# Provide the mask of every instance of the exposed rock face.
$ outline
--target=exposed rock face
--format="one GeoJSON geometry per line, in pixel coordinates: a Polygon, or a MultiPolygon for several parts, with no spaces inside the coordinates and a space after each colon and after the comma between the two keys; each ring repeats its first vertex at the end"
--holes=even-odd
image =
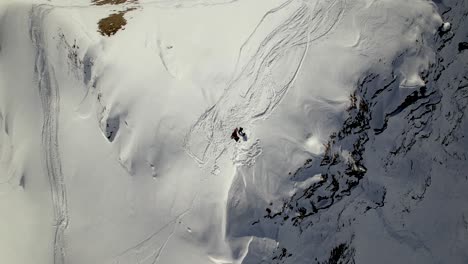
{"type": "MultiPolygon", "coordinates": [[[[371,71],[358,83],[356,91],[351,97],[348,115],[341,129],[331,136],[322,160],[310,160],[291,177],[303,179],[317,174],[317,167],[321,168],[321,179],[298,191],[276,212],[267,207],[264,221],[289,229],[297,228],[302,236],[314,237],[319,245],[309,247],[312,256],[321,256],[308,263],[394,263],[411,259],[416,263],[463,263],[468,261],[468,255],[464,252],[468,245],[467,213],[466,208],[468,180],[466,169],[468,142],[466,138],[468,94],[468,57],[462,51],[468,48],[465,41],[468,34],[468,24],[465,1],[443,1],[437,4],[444,21],[449,21],[453,27],[434,37],[435,60],[428,69],[420,73],[425,83],[389,106],[386,102],[392,99],[393,94],[401,88],[401,78],[394,72],[383,75],[371,71]],[[440,242],[440,238],[453,240],[458,242],[445,244],[440,242]],[[382,104],[386,104],[382,113],[382,104]]],[[[294,250],[280,240],[278,248],[271,259],[271,263],[297,263],[294,250]]],[[[392,62],[395,66],[400,58],[408,55],[403,53],[392,62]]]]}

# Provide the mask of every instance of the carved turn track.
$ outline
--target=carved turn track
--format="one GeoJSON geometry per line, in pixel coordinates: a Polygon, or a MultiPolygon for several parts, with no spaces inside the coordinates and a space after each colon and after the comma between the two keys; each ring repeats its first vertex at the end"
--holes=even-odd
{"type": "MultiPolygon", "coordinates": [[[[311,6],[308,2],[292,0],[274,8],[266,13],[240,48],[236,65],[241,67],[223,94],[218,101],[203,114],[190,129],[185,138],[184,146],[186,153],[201,165],[215,162],[221,156],[230,142],[230,135],[233,128],[240,126],[247,126],[255,121],[267,118],[274,110],[291,87],[300,71],[303,62],[306,56],[309,45],[327,35],[340,20],[344,11],[345,1],[321,1],[311,6]],[[268,23],[276,24],[272,30],[264,29],[272,26],[268,23]]],[[[251,149],[247,148],[245,155],[255,157],[251,152],[258,152],[258,148],[251,149]]],[[[253,160],[249,159],[240,164],[251,164],[253,160]]]]}

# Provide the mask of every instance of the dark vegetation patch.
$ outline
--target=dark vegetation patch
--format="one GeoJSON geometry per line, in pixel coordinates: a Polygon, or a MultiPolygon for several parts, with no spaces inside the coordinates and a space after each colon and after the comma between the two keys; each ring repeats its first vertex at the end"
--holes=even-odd
{"type": "Polygon", "coordinates": [[[136,3],[139,1],[137,0],[92,0],[92,3],[99,6],[104,5],[117,5],[127,3],[136,3]]]}
{"type": "MultiPolygon", "coordinates": [[[[109,37],[116,34],[120,30],[127,24],[127,20],[123,16],[128,12],[136,9],[136,7],[128,7],[126,10],[114,13],[105,18],[101,19],[98,23],[98,31],[101,35],[109,37]]],[[[130,4],[138,4],[138,0],[92,0],[93,4],[98,6],[111,5],[119,5],[127,3],[130,4]]]]}
{"type": "Polygon", "coordinates": [[[112,14],[105,18],[101,19],[98,23],[98,32],[102,34],[101,35],[110,37],[110,36],[114,35],[120,30],[127,24],[127,20],[124,17],[125,14],[130,11],[135,10],[135,8],[129,8],[127,10],[112,14]]]}

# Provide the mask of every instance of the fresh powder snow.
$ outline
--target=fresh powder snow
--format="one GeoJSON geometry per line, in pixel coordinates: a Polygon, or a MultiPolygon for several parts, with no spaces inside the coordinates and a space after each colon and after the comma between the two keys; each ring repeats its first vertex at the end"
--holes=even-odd
{"type": "Polygon", "coordinates": [[[0,0],[0,264],[182,264],[357,263],[468,263],[468,116],[468,4],[467,0],[57,0],[0,0]]]}

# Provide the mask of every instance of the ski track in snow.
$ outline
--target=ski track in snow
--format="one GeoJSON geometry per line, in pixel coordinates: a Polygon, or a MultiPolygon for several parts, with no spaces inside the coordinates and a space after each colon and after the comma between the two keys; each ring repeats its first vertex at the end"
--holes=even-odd
{"type": "MultiPolygon", "coordinates": [[[[344,1],[321,1],[312,7],[303,1],[289,0],[266,13],[240,48],[236,65],[236,71],[244,57],[249,57],[243,66],[235,76],[216,104],[206,111],[190,129],[185,138],[184,147],[187,153],[201,165],[217,161],[225,152],[228,145],[232,143],[229,136],[233,128],[242,125],[247,126],[258,120],[267,118],[275,109],[294,82],[301,68],[310,44],[329,34],[340,19],[344,9],[344,1]],[[282,12],[287,12],[288,16],[282,23],[275,25],[274,29],[261,39],[254,40],[260,30],[270,18],[282,12]],[[274,68],[281,65],[284,58],[292,58],[293,62],[289,65],[287,74],[277,77],[274,68]],[[194,147],[198,140],[202,142],[202,152],[197,152],[194,147]],[[249,53],[249,49],[255,53],[249,53]]],[[[54,249],[54,264],[64,264],[66,257],[64,242],[64,234],[69,222],[66,191],[58,146],[58,121],[60,110],[60,95],[53,68],[49,63],[46,52],[43,47],[44,35],[42,24],[47,15],[54,6],[50,4],[34,6],[31,12],[30,35],[36,50],[35,72],[37,76],[43,112],[42,140],[47,174],[49,178],[55,220],[54,249]]],[[[190,209],[188,209],[141,242],[126,250],[116,257],[119,260],[135,255],[138,262],[152,259],[151,263],[157,263],[166,246],[176,231],[177,224],[190,209]],[[158,240],[159,234],[166,231],[170,226],[171,230],[161,245],[158,240]],[[140,260],[141,254],[147,256],[140,260]]],[[[262,153],[261,142],[253,138],[236,150],[233,162],[237,165],[252,165],[257,157],[262,153]]],[[[166,3],[173,8],[228,4],[236,1],[200,1],[192,2],[187,6],[183,2],[166,3]]],[[[157,4],[163,7],[166,2],[156,1],[147,4],[157,4]]]]}
{"type": "Polygon", "coordinates": [[[195,199],[193,199],[190,207],[185,210],[176,216],[156,231],[140,242],[135,245],[130,247],[122,252],[118,255],[113,258],[117,260],[111,262],[113,263],[120,264],[122,259],[131,258],[134,253],[137,263],[144,262],[151,258],[151,264],[157,263],[167,245],[175,233],[177,226],[179,226],[183,218],[192,210],[194,203],[195,199]],[[161,245],[158,247],[159,238],[161,233],[171,226],[172,225],[171,231],[166,237],[161,245]],[[138,257],[142,255],[147,255],[143,260],[138,257]]]}
{"type": "Polygon", "coordinates": [[[59,88],[56,81],[53,67],[49,65],[47,55],[43,47],[44,41],[42,27],[42,23],[51,9],[40,5],[32,8],[30,22],[30,34],[33,45],[36,49],[35,74],[37,75],[42,106],[43,114],[42,142],[46,167],[46,172],[48,176],[51,191],[55,221],[54,247],[54,264],[64,264],[65,260],[64,233],[69,221],[67,203],[67,198],[59,151],[58,136],[60,105],[60,101],[59,88]]]}
{"type": "MultiPolygon", "coordinates": [[[[282,11],[287,12],[295,5],[299,5],[286,20],[280,24],[261,41],[257,49],[223,93],[218,102],[206,111],[190,129],[184,140],[184,150],[201,166],[214,162],[214,166],[226,147],[231,143],[230,134],[235,127],[242,126],[247,126],[258,120],[265,119],[270,115],[293,84],[300,70],[307,53],[310,44],[324,37],[331,32],[342,16],[345,8],[346,1],[322,1],[317,3],[312,10],[306,2],[290,0],[267,12],[240,48],[236,64],[237,69],[244,54],[245,49],[252,45],[252,40],[268,18],[282,11]],[[281,64],[281,58],[291,57],[295,59],[294,63],[288,67],[291,71],[286,74],[279,76],[273,72],[275,67],[281,64]]],[[[253,158],[241,161],[238,165],[250,165],[258,155],[252,154],[259,151],[256,143],[239,154],[253,158]]]]}
{"type": "MultiPolygon", "coordinates": [[[[457,145],[463,143],[463,118],[466,107],[466,77],[455,87],[451,87],[452,81],[442,82],[444,78],[451,79],[453,69],[462,66],[462,50],[456,56],[443,50],[445,45],[454,50],[449,32],[439,32],[439,38],[445,38],[440,58],[446,59],[436,62],[438,69],[428,66],[427,85],[407,96],[399,90],[417,89],[418,86],[398,84],[404,77],[379,69],[373,71],[358,84],[354,96],[358,98],[338,134],[330,137],[329,146],[322,159],[310,159],[291,176],[295,188],[284,201],[274,200],[267,209],[268,215],[257,215],[257,209],[264,210],[262,192],[246,188],[251,181],[242,175],[244,193],[234,189],[235,184],[225,184],[234,190],[222,199],[217,199],[215,210],[225,210],[220,226],[224,232],[217,242],[224,243],[233,251],[231,259],[215,258],[205,252],[212,263],[242,263],[248,254],[246,263],[258,263],[251,260],[258,258],[263,263],[297,263],[311,261],[313,256],[318,263],[343,251],[340,259],[334,262],[355,262],[346,257],[348,248],[353,258],[355,248],[365,254],[375,244],[389,241],[410,250],[414,257],[421,255],[437,261],[442,258],[434,249],[444,246],[427,239],[433,232],[426,233],[426,228],[414,228],[419,212],[410,214],[410,210],[425,210],[421,199],[436,199],[445,188],[435,189],[441,181],[431,167],[449,171],[451,158],[461,160],[453,170],[463,173],[462,160],[467,157],[457,145]],[[376,238],[365,239],[364,248],[357,239],[368,234],[366,222],[385,231],[376,238]],[[240,226],[252,213],[255,227],[242,226],[242,233],[226,232],[230,223],[240,226]],[[437,150],[428,139],[441,144],[446,154],[421,157],[418,151],[437,150]],[[238,255],[238,233],[250,238],[243,256],[238,255]],[[391,150],[372,149],[387,145],[389,138],[396,142],[391,150]],[[404,163],[411,160],[410,171],[406,176],[404,163]],[[305,242],[320,246],[303,250],[305,242]],[[413,176],[413,161],[417,163],[414,168],[427,174],[417,173],[413,176]],[[391,92],[401,92],[401,98],[394,98],[391,92]],[[230,210],[242,213],[230,215],[230,210]],[[438,126],[436,121],[448,122],[438,126]],[[450,89],[458,90],[451,94],[450,89]]],[[[294,84],[301,71],[305,60],[314,60],[309,53],[320,41],[329,37],[346,12],[347,0],[285,0],[282,3],[259,16],[242,45],[235,47],[234,70],[227,86],[217,101],[188,126],[183,143],[184,150],[200,167],[211,166],[213,175],[221,171],[219,159],[226,154],[231,155],[232,166],[251,167],[263,152],[261,139],[256,137],[253,125],[270,117],[294,84]],[[230,137],[232,130],[240,126],[244,127],[248,137],[236,144],[230,137]]],[[[54,216],[53,264],[65,264],[67,260],[65,236],[70,219],[59,145],[59,117],[65,113],[65,108],[60,112],[59,70],[50,57],[50,38],[47,18],[53,8],[89,8],[89,4],[77,5],[60,5],[61,0],[47,0],[47,4],[33,5],[30,15],[29,33],[35,52],[34,73],[38,86],[43,118],[41,136],[43,164],[50,185],[52,208],[54,216]]],[[[206,211],[192,211],[198,192],[190,205],[184,199],[184,206],[174,213],[175,195],[169,205],[170,215],[158,215],[152,230],[138,230],[144,234],[125,243],[104,263],[121,264],[166,263],[176,254],[183,254],[179,248],[185,238],[181,226],[190,233],[188,214],[198,217],[206,211]]],[[[200,8],[235,3],[239,0],[140,0],[118,6],[124,8],[135,5],[169,9],[200,8]]],[[[414,49],[405,50],[394,61],[393,54],[389,61],[397,71],[414,55],[417,59],[426,53],[421,43],[414,49]]],[[[164,57],[162,45],[158,38],[159,55],[164,68],[171,74],[171,60],[164,57]]],[[[358,50],[367,37],[359,31],[354,49],[358,50]]],[[[448,254],[456,252],[462,238],[455,237],[450,243],[454,245],[448,254]]],[[[463,231],[468,230],[467,213],[461,212],[463,231]]],[[[258,180],[253,170],[252,180],[254,187],[270,182],[258,180]]],[[[198,204],[208,201],[204,195],[211,194],[207,186],[198,204]]],[[[420,22],[412,20],[405,26],[410,29],[418,26],[420,22]]],[[[206,220],[205,226],[220,224],[214,220],[206,220]]],[[[119,164],[131,174],[126,164],[119,159],[119,164]]],[[[432,225],[444,223],[448,221],[427,221],[432,225]]],[[[0,184],[9,184],[13,174],[0,184]]],[[[135,211],[136,200],[132,200],[131,210],[135,211]]],[[[445,214],[444,218],[450,220],[456,217],[445,214]]],[[[460,196],[457,190],[447,195],[460,196]]],[[[367,7],[374,4],[375,0],[368,0],[367,7]]],[[[462,176],[452,183],[461,184],[462,176]]],[[[68,261],[73,262],[70,247],[68,261]]],[[[63,102],[67,91],[61,90],[63,102]]],[[[219,232],[214,227],[206,233],[219,232]]],[[[453,231],[455,235],[464,234],[460,230],[453,231]]],[[[83,33],[89,30],[83,24],[83,33]]],[[[387,254],[395,249],[387,248],[387,254]]],[[[130,228],[138,221],[129,223],[130,228]]],[[[427,39],[422,35],[418,40],[427,39]]]]}

